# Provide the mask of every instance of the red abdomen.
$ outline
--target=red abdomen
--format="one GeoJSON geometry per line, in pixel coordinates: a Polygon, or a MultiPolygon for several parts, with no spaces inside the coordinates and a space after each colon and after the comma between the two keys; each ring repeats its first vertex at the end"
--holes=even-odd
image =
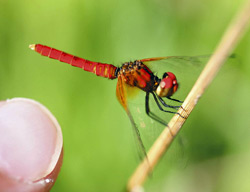
{"type": "Polygon", "coordinates": [[[32,48],[37,52],[44,56],[46,56],[50,58],[58,60],[62,62],[67,63],[73,66],[78,67],[90,72],[94,73],[98,76],[100,76],[111,79],[115,79],[116,78],[115,71],[118,68],[110,64],[104,64],[102,63],[89,61],[82,58],[77,57],[59,50],[46,46],[39,44],[35,44],[32,48]]]}

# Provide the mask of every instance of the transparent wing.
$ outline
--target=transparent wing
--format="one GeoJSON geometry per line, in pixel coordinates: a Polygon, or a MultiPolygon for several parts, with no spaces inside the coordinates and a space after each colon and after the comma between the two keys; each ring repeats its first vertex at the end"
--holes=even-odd
{"type": "MultiPolygon", "coordinates": [[[[133,119],[133,126],[139,131],[141,140],[143,141],[143,144],[146,151],[148,151],[152,145],[155,140],[159,135],[165,126],[157,122],[151,118],[146,114],[146,109],[145,105],[146,101],[146,93],[138,88],[137,87],[133,88],[139,90],[136,95],[137,96],[131,97],[127,97],[127,107],[129,110],[129,115],[134,118],[133,119]]],[[[165,113],[161,111],[160,111],[155,102],[152,95],[150,93],[149,105],[150,107],[150,111],[167,123],[171,118],[174,114],[165,113]]]]}
{"type": "MultiPolygon", "coordinates": [[[[171,72],[174,73],[177,78],[179,85],[178,91],[173,95],[173,98],[176,98],[180,100],[184,100],[188,93],[191,89],[205,65],[208,61],[211,56],[212,55],[204,55],[202,56],[178,56],[160,57],[156,58],[142,59],[141,61],[150,68],[152,72],[153,72],[160,78],[162,77],[163,73],[167,72],[171,72]]],[[[232,56],[228,58],[227,63],[232,63],[236,60],[234,55],[232,55],[232,56]]]]}
{"type": "MultiPolygon", "coordinates": [[[[116,88],[117,97],[120,102],[126,111],[131,122],[133,128],[136,141],[139,152],[140,157],[146,156],[146,152],[151,146],[155,140],[159,135],[162,131],[165,126],[157,122],[151,118],[146,114],[145,105],[145,99],[146,93],[138,88],[127,85],[124,81],[124,77],[122,75],[118,77],[117,90],[116,88]]],[[[160,78],[162,77],[163,73],[167,72],[171,72],[175,74],[177,78],[179,85],[178,91],[173,95],[173,98],[183,101],[192,87],[208,60],[210,56],[202,56],[190,57],[186,56],[182,57],[175,56],[171,57],[162,57],[146,59],[141,60],[144,64],[148,66],[151,71],[160,78]]],[[[149,94],[149,103],[150,111],[156,115],[165,122],[168,123],[171,118],[172,118],[173,114],[161,111],[157,105],[152,94],[149,94]]],[[[180,105],[180,103],[164,98],[165,102],[170,105],[180,105]]],[[[176,109],[164,108],[164,109],[174,112],[178,111],[176,109]]]]}
{"type": "Polygon", "coordinates": [[[133,90],[137,91],[135,90],[138,88],[134,87],[133,89],[124,82],[124,78],[121,74],[119,77],[118,75],[118,80],[116,90],[116,95],[118,100],[125,110],[129,118],[132,125],[133,131],[134,137],[135,135],[135,140],[137,145],[138,153],[141,160],[145,157],[147,157],[146,149],[145,148],[142,140],[140,134],[139,130],[130,111],[128,107],[127,98],[127,94],[130,93],[133,95],[133,90]]]}
{"type": "Polygon", "coordinates": [[[173,56],[171,57],[146,59],[142,60],[144,64],[148,66],[159,78],[162,78],[163,73],[167,72],[171,72],[175,74],[176,77],[179,84],[179,85],[177,92],[172,97],[180,100],[184,100],[189,91],[192,87],[209,58],[209,56],[199,56],[195,57],[181,56],[173,56]]]}
{"type": "MultiPolygon", "coordinates": [[[[146,114],[146,93],[138,88],[127,85],[123,80],[123,76],[122,75],[118,77],[117,90],[117,95],[118,99],[123,106],[127,113],[132,124],[134,130],[136,142],[139,150],[140,157],[143,157],[152,145],[155,140],[159,135],[165,126],[157,122],[151,118],[146,114]]],[[[191,77],[194,78],[194,71],[198,75],[202,68],[208,59],[208,57],[204,57],[202,61],[197,61],[197,57],[159,57],[157,58],[143,59],[142,62],[147,65],[152,72],[160,78],[164,72],[173,72],[177,76],[177,80],[181,80],[180,85],[180,90],[182,90],[177,92],[183,93],[183,86],[187,89],[191,89],[191,86],[187,87],[188,83],[191,84],[190,79],[191,77]],[[184,75],[187,70],[193,72],[188,75],[184,75]]],[[[150,111],[154,114],[160,119],[167,124],[174,114],[163,112],[159,109],[156,103],[152,94],[149,94],[149,105],[150,111]]],[[[166,104],[176,105],[180,105],[180,103],[177,104],[173,102],[166,99],[166,104]]],[[[180,99],[180,100],[186,98],[178,95],[173,98],[180,99]]],[[[165,110],[176,112],[177,110],[168,108],[165,110]]]]}
{"type": "MultiPolygon", "coordinates": [[[[176,93],[171,98],[177,99],[183,101],[191,89],[208,60],[210,56],[206,56],[202,56],[190,57],[186,56],[182,57],[177,56],[169,57],[165,57],[145,59],[141,60],[144,64],[148,66],[151,71],[160,78],[162,77],[163,73],[167,72],[171,72],[175,74],[179,83],[179,87],[176,93]]],[[[126,89],[127,99],[127,107],[131,116],[133,117],[136,126],[140,133],[140,136],[147,151],[162,131],[165,126],[157,122],[151,118],[146,114],[145,107],[145,99],[146,93],[137,88],[132,88],[139,90],[135,96],[129,97],[130,93],[129,89],[130,88],[126,89]]],[[[174,114],[161,111],[157,105],[152,94],[149,94],[149,103],[150,111],[156,115],[165,122],[168,123],[174,114]]],[[[170,100],[166,98],[163,98],[166,104],[175,106],[179,106],[181,103],[176,102],[170,100]]],[[[178,110],[165,107],[162,108],[169,111],[175,112],[178,110]]],[[[235,59],[230,58],[228,62],[230,62],[235,59]]]]}

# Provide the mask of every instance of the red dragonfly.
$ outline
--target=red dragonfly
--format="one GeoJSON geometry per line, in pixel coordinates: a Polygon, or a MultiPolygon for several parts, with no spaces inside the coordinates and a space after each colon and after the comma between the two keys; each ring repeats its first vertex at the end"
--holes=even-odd
{"type": "MultiPolygon", "coordinates": [[[[168,113],[177,113],[169,109],[177,109],[181,106],[169,105],[164,99],[171,100],[174,102],[183,103],[179,100],[171,98],[178,88],[178,83],[175,74],[171,72],[164,72],[160,79],[151,69],[159,70],[158,67],[165,67],[169,66],[169,62],[173,63],[177,61],[177,63],[186,63],[191,62],[192,64],[204,62],[205,61],[196,60],[200,57],[161,57],[138,60],[124,63],[121,67],[117,67],[111,64],[106,64],[97,62],[93,62],[64,52],[50,47],[39,44],[33,44],[29,47],[44,56],[64,62],[76,67],[78,67],[95,74],[109,79],[118,79],[116,90],[116,95],[118,100],[125,110],[134,128],[136,136],[139,142],[139,146],[142,150],[145,157],[146,155],[146,151],[141,138],[140,133],[132,116],[128,106],[128,97],[131,92],[131,88],[144,91],[146,96],[145,99],[145,109],[146,113],[149,117],[163,125],[168,125],[165,121],[154,113],[151,112],[149,105],[149,96],[152,95],[154,100],[160,111],[168,113]],[[160,64],[157,67],[156,63],[160,64]]],[[[189,78],[193,74],[188,74],[189,78]]]]}

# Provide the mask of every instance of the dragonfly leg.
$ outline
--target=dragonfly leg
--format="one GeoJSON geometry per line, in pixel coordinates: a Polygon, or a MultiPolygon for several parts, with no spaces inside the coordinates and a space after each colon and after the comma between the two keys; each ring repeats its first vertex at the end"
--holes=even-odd
{"type": "Polygon", "coordinates": [[[145,104],[146,114],[151,118],[156,121],[165,126],[167,126],[167,123],[163,120],[161,119],[156,115],[150,111],[149,104],[149,92],[146,93],[145,104]]]}
{"type": "Polygon", "coordinates": [[[174,99],[170,97],[166,97],[170,100],[175,101],[181,103],[182,103],[184,102],[176,99],[174,99]]]}
{"type": "Polygon", "coordinates": [[[163,109],[160,104],[158,100],[157,101],[157,97],[156,97],[154,92],[152,92],[152,94],[157,105],[160,110],[164,112],[170,113],[177,114],[183,118],[184,118],[180,113],[166,110],[163,109]]]}
{"type": "Polygon", "coordinates": [[[157,95],[158,99],[159,99],[163,106],[176,109],[180,108],[182,106],[174,106],[166,104],[164,100],[162,99],[163,98],[157,95]]]}
{"type": "MultiPolygon", "coordinates": [[[[170,100],[175,101],[181,103],[183,103],[183,101],[182,101],[168,97],[166,97],[170,100]]],[[[181,108],[185,111],[185,110],[182,106],[178,106],[181,108]]]]}
{"type": "MultiPolygon", "coordinates": [[[[169,127],[167,123],[163,120],[154,114],[155,113],[150,112],[149,105],[149,92],[147,92],[146,95],[146,112],[148,116],[155,120],[163,125],[168,127],[170,133],[174,138],[174,136],[169,127]]],[[[158,99],[156,102],[159,108],[159,104],[158,99]]],[[[153,93],[152,93],[154,97],[154,99],[157,99],[153,93]]]]}

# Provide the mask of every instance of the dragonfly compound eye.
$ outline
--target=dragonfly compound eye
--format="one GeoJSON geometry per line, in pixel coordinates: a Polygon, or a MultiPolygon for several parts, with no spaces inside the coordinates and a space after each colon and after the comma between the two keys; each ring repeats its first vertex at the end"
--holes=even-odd
{"type": "Polygon", "coordinates": [[[177,91],[178,85],[176,78],[174,74],[170,72],[166,72],[168,73],[164,73],[163,78],[158,86],[156,90],[157,95],[159,95],[161,97],[169,97],[171,96],[177,91]]]}

